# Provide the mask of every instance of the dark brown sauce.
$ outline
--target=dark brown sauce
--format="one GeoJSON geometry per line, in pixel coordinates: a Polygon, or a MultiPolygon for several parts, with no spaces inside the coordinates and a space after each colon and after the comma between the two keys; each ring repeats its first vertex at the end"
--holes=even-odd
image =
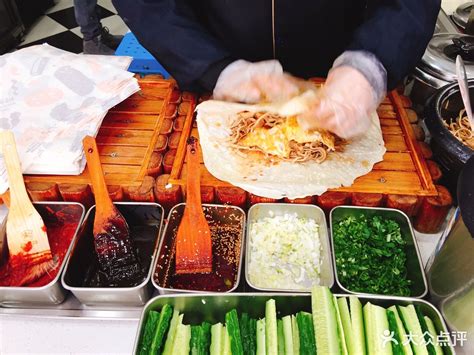
{"type": "Polygon", "coordinates": [[[105,284],[118,286],[129,282],[129,280],[139,280],[144,276],[136,256],[136,252],[132,241],[129,234],[129,229],[123,218],[115,218],[108,221],[104,228],[104,232],[95,236],[94,240],[94,244],[100,270],[103,275],[107,280],[105,284]]]}
{"type": "Polygon", "coordinates": [[[133,287],[139,285],[145,280],[150,265],[155,239],[152,237],[157,234],[155,226],[130,226],[130,243],[126,247],[127,253],[115,261],[113,274],[108,270],[104,271],[104,266],[100,267],[99,259],[95,253],[85,273],[82,287],[133,287]]]}
{"type": "Polygon", "coordinates": [[[205,215],[210,227],[211,233],[213,256],[213,264],[212,273],[202,274],[181,274],[179,275],[175,273],[175,240],[179,223],[178,222],[169,237],[169,230],[165,238],[172,238],[172,240],[165,241],[159,256],[157,267],[154,276],[155,280],[161,287],[168,288],[200,291],[221,292],[225,292],[231,290],[236,284],[240,260],[241,246],[241,228],[237,225],[224,224],[214,221],[204,208],[205,215]]]}

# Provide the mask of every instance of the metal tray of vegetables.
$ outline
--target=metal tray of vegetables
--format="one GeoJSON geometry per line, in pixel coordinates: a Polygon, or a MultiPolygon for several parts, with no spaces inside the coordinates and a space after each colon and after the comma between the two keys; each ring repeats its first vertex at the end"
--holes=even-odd
{"type": "Polygon", "coordinates": [[[330,214],[331,236],[332,251],[337,285],[345,292],[360,294],[372,294],[392,296],[408,296],[418,298],[424,298],[428,291],[427,283],[419,251],[410,221],[404,213],[396,209],[344,206],[333,208],[330,214]]]}
{"type": "Polygon", "coordinates": [[[406,354],[410,353],[423,354],[454,354],[452,346],[442,340],[447,328],[439,312],[428,302],[414,298],[343,295],[333,295],[327,287],[315,286],[310,294],[289,294],[275,293],[170,295],[160,296],[149,301],[143,311],[135,342],[135,354],[271,354],[406,354]]]}

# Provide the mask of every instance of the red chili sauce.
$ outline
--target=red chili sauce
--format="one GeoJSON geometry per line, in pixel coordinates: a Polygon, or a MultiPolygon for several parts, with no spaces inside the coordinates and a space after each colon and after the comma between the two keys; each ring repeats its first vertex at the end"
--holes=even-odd
{"type": "MultiPolygon", "coordinates": [[[[58,205],[54,206],[42,205],[36,205],[44,221],[52,254],[55,261],[54,267],[28,285],[24,285],[24,287],[40,287],[48,284],[55,279],[62,265],[69,247],[79,223],[82,213],[82,209],[76,205],[58,205]]],[[[25,274],[31,271],[21,267],[22,264],[21,259],[26,257],[22,256],[11,256],[7,255],[6,258],[0,258],[0,286],[17,286],[19,281],[25,274]],[[21,266],[13,269],[12,264],[21,266]]]]}

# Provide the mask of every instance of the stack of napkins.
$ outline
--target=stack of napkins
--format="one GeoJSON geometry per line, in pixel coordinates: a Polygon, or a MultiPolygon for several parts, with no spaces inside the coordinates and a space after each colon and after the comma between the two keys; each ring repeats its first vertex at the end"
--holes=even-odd
{"type": "MultiPolygon", "coordinates": [[[[133,74],[126,70],[133,59],[129,57],[86,55],[76,55],[45,44],[26,48],[0,57],[0,129],[12,130],[14,132],[24,174],[57,174],[78,175],[84,170],[85,162],[82,146],[82,138],[87,135],[95,136],[108,110],[139,90],[139,85],[133,74]]],[[[8,186],[6,173],[2,157],[0,155],[0,193],[5,192],[8,186]]]]}

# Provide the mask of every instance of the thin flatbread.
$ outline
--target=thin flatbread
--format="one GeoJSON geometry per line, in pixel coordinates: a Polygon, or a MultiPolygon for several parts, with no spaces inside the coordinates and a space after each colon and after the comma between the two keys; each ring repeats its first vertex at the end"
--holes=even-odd
{"type": "Polygon", "coordinates": [[[378,116],[374,111],[371,117],[372,123],[365,135],[349,141],[344,147],[343,152],[330,152],[326,160],[321,163],[312,162],[298,163],[284,162],[272,163],[262,155],[257,153],[240,151],[232,146],[230,140],[231,131],[230,127],[238,112],[245,111],[257,112],[262,111],[268,111],[284,115],[297,114],[301,109],[302,105],[248,105],[211,100],[204,102],[197,106],[197,122],[204,163],[208,171],[218,179],[228,182],[258,196],[277,199],[286,198],[294,199],[314,195],[320,195],[329,189],[352,185],[356,178],[366,174],[372,170],[374,164],[381,161],[386,150],[384,144],[378,116]]]}

